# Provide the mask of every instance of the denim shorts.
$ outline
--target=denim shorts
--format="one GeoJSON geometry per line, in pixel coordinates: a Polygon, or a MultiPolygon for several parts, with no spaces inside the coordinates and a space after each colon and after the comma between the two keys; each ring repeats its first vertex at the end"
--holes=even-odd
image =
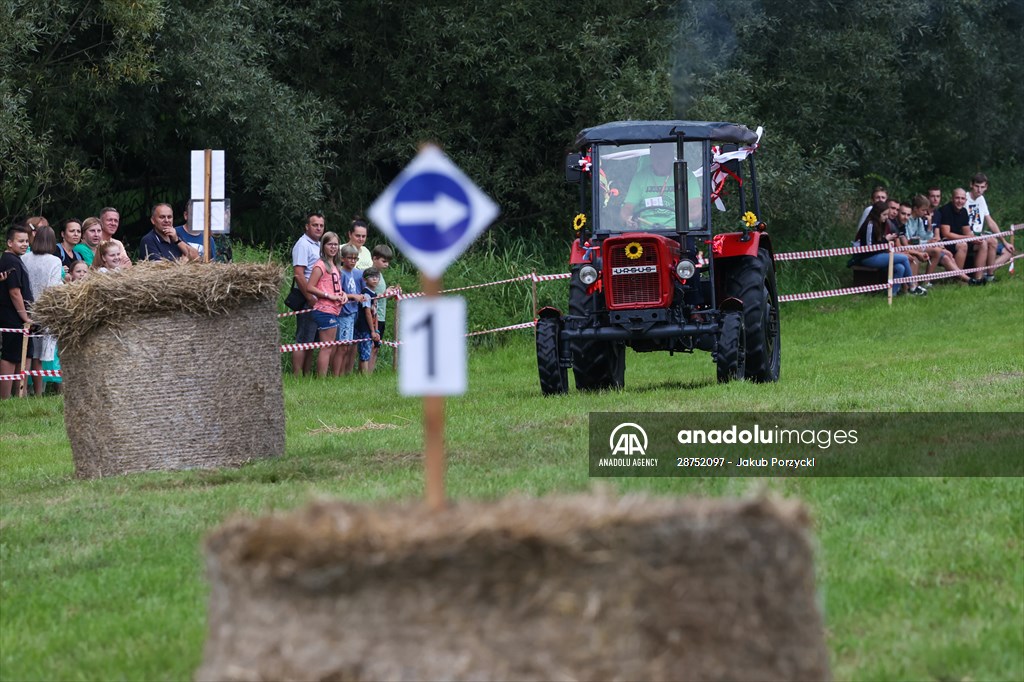
{"type": "Polygon", "coordinates": [[[344,312],[338,317],[339,323],[339,331],[337,339],[341,341],[353,340],[354,328],[356,317],[356,313],[346,314],[344,312]]]}
{"type": "Polygon", "coordinates": [[[318,330],[323,331],[338,328],[339,324],[338,316],[318,310],[314,310],[311,315],[314,319],[317,326],[318,330]]]}
{"type": "Polygon", "coordinates": [[[366,339],[361,341],[358,343],[359,355],[359,360],[365,362],[371,360],[371,355],[373,343],[370,332],[360,332],[355,337],[355,339],[366,339]]]}

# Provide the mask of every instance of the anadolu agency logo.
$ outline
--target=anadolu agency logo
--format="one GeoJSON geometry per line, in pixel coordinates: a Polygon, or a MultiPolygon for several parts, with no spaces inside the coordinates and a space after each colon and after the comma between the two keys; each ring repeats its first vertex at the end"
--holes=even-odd
{"type": "Polygon", "coordinates": [[[646,455],[646,450],[648,446],[648,438],[644,429],[635,423],[622,423],[612,430],[609,440],[610,455],[621,455],[630,456],[641,455],[646,455]]]}

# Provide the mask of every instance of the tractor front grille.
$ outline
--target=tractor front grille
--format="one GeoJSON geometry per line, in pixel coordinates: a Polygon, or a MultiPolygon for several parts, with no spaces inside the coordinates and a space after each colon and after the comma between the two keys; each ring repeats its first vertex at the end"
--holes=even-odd
{"type": "Polygon", "coordinates": [[[621,308],[648,307],[661,305],[663,297],[661,286],[662,274],[659,270],[659,262],[658,245],[655,239],[641,239],[624,240],[608,245],[608,252],[605,258],[610,267],[609,276],[607,279],[609,308],[621,308]]]}

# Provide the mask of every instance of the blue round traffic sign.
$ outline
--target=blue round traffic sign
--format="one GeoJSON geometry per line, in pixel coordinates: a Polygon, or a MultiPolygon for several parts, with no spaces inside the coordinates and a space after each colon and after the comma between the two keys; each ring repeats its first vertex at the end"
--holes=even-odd
{"type": "Polygon", "coordinates": [[[410,177],[397,191],[391,207],[391,218],[397,230],[410,245],[427,252],[437,252],[446,250],[458,241],[468,230],[472,216],[470,199],[463,188],[449,176],[429,171],[410,177]]]}

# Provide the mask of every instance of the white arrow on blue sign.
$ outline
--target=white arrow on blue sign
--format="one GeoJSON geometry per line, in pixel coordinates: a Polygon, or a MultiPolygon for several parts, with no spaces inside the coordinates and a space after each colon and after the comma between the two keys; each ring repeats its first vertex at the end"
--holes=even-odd
{"type": "Polygon", "coordinates": [[[436,146],[426,146],[386,189],[370,207],[368,214],[373,223],[428,277],[439,278],[444,272],[493,221],[500,214],[497,205],[483,192],[436,146]]]}

